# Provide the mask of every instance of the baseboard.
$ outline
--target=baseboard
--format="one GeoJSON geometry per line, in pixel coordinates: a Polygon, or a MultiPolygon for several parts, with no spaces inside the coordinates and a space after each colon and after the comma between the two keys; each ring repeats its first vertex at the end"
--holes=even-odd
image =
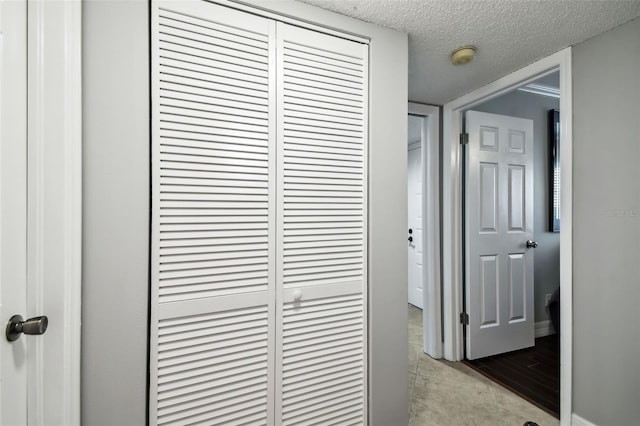
{"type": "Polygon", "coordinates": [[[544,321],[536,322],[534,327],[535,333],[535,338],[543,337],[555,334],[555,330],[554,329],[551,321],[550,320],[546,320],[544,321]]]}
{"type": "Polygon", "coordinates": [[[572,413],[571,420],[571,425],[574,426],[597,426],[597,425],[586,420],[579,416],[575,413],[572,413]]]}

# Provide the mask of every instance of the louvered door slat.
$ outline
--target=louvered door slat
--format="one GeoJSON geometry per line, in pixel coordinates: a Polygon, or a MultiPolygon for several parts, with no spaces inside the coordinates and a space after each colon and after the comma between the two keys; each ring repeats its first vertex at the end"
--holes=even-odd
{"type": "Polygon", "coordinates": [[[201,152],[222,159],[238,160],[242,159],[253,165],[261,164],[252,161],[265,161],[268,159],[267,154],[262,152],[263,149],[257,148],[241,147],[247,151],[237,151],[237,148],[230,144],[220,143],[212,143],[204,141],[184,139],[176,139],[164,138],[162,143],[163,149],[168,150],[181,149],[186,153],[197,154],[201,152]]]}
{"type": "Polygon", "coordinates": [[[292,106],[292,109],[300,106],[304,106],[321,110],[327,113],[345,114],[345,116],[354,116],[361,115],[363,112],[362,108],[352,105],[346,105],[345,103],[335,102],[327,102],[326,100],[318,99],[314,99],[309,96],[305,96],[301,94],[297,94],[296,92],[288,91],[286,104],[292,106]]]}
{"type": "Polygon", "coordinates": [[[160,100],[161,106],[171,106],[188,110],[205,111],[212,114],[218,114],[221,118],[235,120],[253,119],[260,121],[264,120],[264,112],[247,109],[229,105],[221,105],[222,102],[213,103],[215,100],[205,98],[194,95],[190,95],[186,93],[174,93],[170,91],[164,91],[160,100]]]}
{"type": "Polygon", "coordinates": [[[179,32],[170,27],[164,26],[161,22],[160,27],[162,28],[160,46],[168,48],[174,48],[180,50],[183,48],[200,56],[210,57],[223,62],[229,62],[236,63],[247,66],[249,68],[258,68],[257,64],[261,63],[266,64],[268,61],[267,52],[260,52],[256,53],[255,49],[247,49],[241,44],[237,44],[229,43],[216,37],[212,37],[212,40],[204,40],[196,35],[192,35],[179,32]]]}
{"type": "Polygon", "coordinates": [[[189,167],[192,165],[215,165],[217,170],[225,172],[245,174],[250,174],[264,176],[265,172],[268,167],[265,161],[254,160],[254,161],[243,158],[242,165],[240,165],[240,158],[226,158],[213,155],[208,151],[194,151],[196,150],[170,148],[162,147],[161,154],[164,160],[161,165],[168,165],[179,163],[183,163],[189,167]]]}
{"type": "Polygon", "coordinates": [[[290,115],[300,117],[307,117],[315,119],[348,123],[357,125],[362,124],[362,115],[357,113],[335,110],[325,107],[312,106],[303,104],[298,104],[290,102],[286,102],[284,105],[284,110],[288,112],[290,115]]]}
{"type": "Polygon", "coordinates": [[[153,17],[152,256],[151,372],[150,423],[178,425],[196,424],[219,425],[244,424],[271,424],[273,419],[273,370],[275,278],[274,261],[275,201],[274,162],[275,150],[275,75],[269,64],[275,60],[274,22],[206,2],[153,2],[153,17]]]}
{"type": "Polygon", "coordinates": [[[323,153],[347,156],[362,156],[362,151],[357,147],[352,145],[342,144],[320,144],[305,140],[289,140],[289,151],[317,154],[323,154],[323,153]]]}
{"type": "MultiPolygon", "coordinates": [[[[200,46],[208,50],[212,48],[219,53],[236,56],[240,53],[248,53],[256,55],[264,59],[269,55],[267,42],[258,40],[253,40],[249,38],[240,36],[234,36],[224,31],[217,31],[212,28],[208,28],[201,26],[191,25],[183,21],[182,24],[170,20],[162,16],[159,20],[161,34],[188,40],[191,46],[200,46]]],[[[163,36],[163,40],[169,40],[163,36]]]]}
{"type": "MultiPolygon", "coordinates": [[[[183,209],[173,209],[164,213],[162,217],[163,223],[161,229],[162,232],[181,231],[189,231],[225,229],[229,230],[236,229],[250,229],[258,231],[269,225],[264,219],[264,214],[263,209],[258,209],[256,215],[250,215],[246,209],[242,210],[235,210],[231,209],[210,211],[206,210],[197,210],[192,214],[179,214],[188,211],[183,209]],[[244,214],[236,223],[232,219],[244,214]],[[225,214],[228,210],[229,214],[225,214]]],[[[215,252],[215,247],[212,247],[212,252],[215,252]]]]}
{"type": "Polygon", "coordinates": [[[313,127],[317,127],[318,129],[335,130],[342,130],[346,132],[354,132],[358,134],[362,134],[362,124],[341,123],[336,120],[330,120],[318,118],[311,118],[307,116],[302,116],[302,114],[296,114],[288,113],[287,124],[313,127]]]}
{"type": "Polygon", "coordinates": [[[335,103],[341,104],[340,100],[349,101],[344,104],[349,105],[359,108],[359,104],[361,97],[357,90],[341,85],[334,85],[330,83],[313,80],[306,78],[298,78],[286,75],[287,82],[284,86],[285,91],[298,92],[301,94],[305,94],[329,97],[327,102],[332,104],[335,103]]]}
{"type": "Polygon", "coordinates": [[[292,102],[299,101],[303,101],[316,102],[322,105],[326,105],[335,110],[340,110],[344,109],[349,111],[362,112],[361,104],[361,100],[347,95],[339,96],[335,95],[329,90],[318,89],[311,87],[293,84],[285,84],[283,89],[285,96],[289,97],[292,102]]]}
{"type": "Polygon", "coordinates": [[[282,331],[277,348],[278,369],[277,390],[282,393],[281,406],[276,412],[276,422],[284,425],[353,422],[366,423],[365,403],[366,375],[365,349],[366,245],[366,81],[367,49],[365,45],[278,23],[278,85],[284,89],[278,94],[278,188],[278,284],[283,304],[279,305],[278,326],[282,331]]]}
{"type": "Polygon", "coordinates": [[[215,111],[211,111],[205,107],[200,105],[189,105],[185,102],[179,103],[168,101],[164,101],[160,104],[166,117],[188,117],[201,120],[200,123],[207,123],[215,124],[221,127],[235,129],[239,128],[244,130],[248,126],[257,132],[264,133],[268,133],[268,121],[264,118],[264,114],[259,114],[263,117],[258,116],[254,118],[243,115],[238,115],[237,112],[230,110],[225,114],[215,111]]]}
{"type": "MultiPolygon", "coordinates": [[[[238,25],[235,26],[236,31],[231,30],[228,25],[217,23],[210,20],[204,24],[199,17],[201,15],[195,7],[190,10],[195,16],[191,16],[187,12],[183,13],[172,11],[170,6],[164,7],[161,6],[162,12],[158,18],[158,22],[162,24],[163,28],[170,27],[175,27],[180,29],[192,31],[213,36],[219,40],[227,40],[235,43],[244,44],[252,46],[264,46],[264,35],[258,32],[254,32],[245,30],[238,34],[238,25]]],[[[199,11],[204,11],[204,13],[211,14],[210,9],[206,10],[201,7],[199,11]]],[[[248,18],[249,23],[252,18],[248,18]]]]}
{"type": "MultiPolygon", "coordinates": [[[[188,189],[190,194],[194,196],[201,197],[205,195],[211,195],[215,194],[223,199],[226,197],[229,198],[235,194],[242,194],[248,197],[255,196],[256,201],[260,195],[261,196],[267,195],[267,192],[265,188],[254,188],[250,187],[246,188],[233,188],[214,185],[208,186],[193,184],[188,189]]],[[[164,183],[167,181],[162,181],[165,186],[162,193],[168,196],[175,194],[180,197],[184,195],[178,195],[185,189],[183,185],[173,185],[169,183],[164,183]]]]}
{"type": "Polygon", "coordinates": [[[158,386],[159,392],[169,397],[177,393],[189,393],[202,387],[211,388],[211,383],[221,383],[232,378],[253,377],[257,374],[262,376],[262,370],[267,368],[267,362],[265,357],[257,356],[252,357],[245,357],[233,360],[226,363],[225,370],[216,365],[200,368],[195,372],[192,370],[182,369],[174,371],[171,375],[167,374],[159,381],[158,386]]]}
{"type": "Polygon", "coordinates": [[[363,230],[359,223],[334,222],[330,224],[322,223],[324,224],[310,224],[306,226],[302,226],[298,225],[294,227],[290,225],[285,229],[284,235],[292,237],[297,236],[309,236],[332,235],[335,231],[331,228],[340,227],[345,232],[350,234],[355,233],[362,235],[363,230]]]}
{"type": "Polygon", "coordinates": [[[196,164],[185,164],[165,162],[159,173],[161,178],[171,178],[176,179],[174,182],[184,184],[190,183],[186,181],[178,181],[177,179],[197,179],[196,184],[205,185],[212,181],[221,185],[244,187],[245,185],[251,187],[266,188],[266,184],[262,183],[267,181],[264,175],[256,174],[251,175],[245,174],[238,174],[219,172],[206,167],[201,167],[196,164]]]}
{"type": "Polygon", "coordinates": [[[294,63],[288,63],[284,74],[293,82],[297,82],[304,85],[307,81],[309,85],[318,84],[318,87],[333,88],[339,92],[343,91],[361,96],[361,78],[351,78],[353,79],[344,78],[344,74],[334,73],[332,76],[330,72],[322,70],[314,69],[314,67],[301,67],[294,63]]]}
{"type": "Polygon", "coordinates": [[[209,135],[224,136],[231,138],[248,138],[254,140],[259,140],[266,141],[267,137],[267,132],[252,133],[250,129],[244,130],[238,130],[231,127],[216,127],[217,122],[207,121],[201,121],[196,119],[192,119],[188,117],[177,117],[167,113],[162,117],[160,123],[162,130],[174,131],[182,133],[186,137],[193,135],[205,134],[209,135]]]}
{"type": "Polygon", "coordinates": [[[286,135],[287,140],[295,140],[302,141],[306,140],[313,141],[327,141],[348,145],[349,144],[358,145],[362,144],[360,138],[356,135],[337,134],[330,132],[324,132],[322,133],[318,132],[306,131],[303,129],[293,129],[289,128],[286,135]]]}
{"type": "Polygon", "coordinates": [[[323,160],[332,160],[336,162],[336,166],[362,168],[362,154],[357,152],[342,154],[327,152],[327,149],[320,149],[322,148],[301,150],[297,144],[292,144],[291,148],[287,150],[288,157],[291,163],[304,161],[305,162],[310,162],[314,161],[321,165],[323,160]]]}
{"type": "MultiPolygon", "coordinates": [[[[361,52],[356,51],[362,46],[353,45],[354,49],[350,49],[346,40],[337,42],[343,44],[339,48],[346,48],[351,51],[346,54],[331,52],[329,47],[323,50],[323,43],[321,39],[326,39],[323,34],[311,32],[303,35],[297,34],[301,38],[295,39],[296,43],[284,44],[283,48],[289,50],[288,55],[284,58],[284,62],[294,62],[298,59],[308,60],[312,65],[317,64],[321,70],[323,65],[329,65],[334,66],[345,74],[363,77],[365,72],[362,67],[361,52]],[[360,59],[357,58],[360,54],[360,59]]],[[[330,41],[333,46],[338,39],[334,39],[330,41]]]]}
{"type": "Polygon", "coordinates": [[[290,50],[285,61],[287,73],[300,72],[309,75],[317,75],[334,79],[340,84],[359,83],[363,79],[363,74],[356,69],[354,70],[346,69],[343,67],[330,64],[326,62],[310,60],[294,50],[290,50]]]}
{"type": "Polygon", "coordinates": [[[239,81],[243,81],[250,84],[268,85],[268,75],[258,69],[243,67],[232,64],[221,64],[217,61],[187,53],[184,51],[164,48],[161,54],[160,63],[169,69],[184,69],[228,79],[236,79],[235,84],[239,81]]]}
{"type": "Polygon", "coordinates": [[[316,418],[313,422],[308,422],[309,426],[333,426],[337,425],[344,426],[352,426],[361,425],[362,421],[360,413],[360,409],[355,409],[350,407],[340,410],[334,410],[331,414],[316,418]]]}
{"type": "Polygon", "coordinates": [[[212,108],[211,111],[215,111],[218,108],[233,109],[240,116],[248,114],[252,116],[263,117],[263,113],[268,112],[268,106],[261,103],[253,103],[249,104],[237,101],[228,96],[222,96],[216,97],[207,92],[199,91],[192,87],[175,84],[164,80],[163,88],[160,94],[160,99],[164,100],[168,98],[196,102],[204,105],[208,105],[212,108]]]}
{"type": "Polygon", "coordinates": [[[205,64],[200,64],[192,61],[173,59],[175,58],[163,58],[161,63],[166,74],[172,75],[189,76],[196,79],[205,80],[212,78],[216,78],[219,83],[225,83],[231,86],[237,86],[241,84],[246,88],[260,91],[264,91],[268,85],[266,78],[259,76],[255,76],[251,74],[235,72],[212,67],[205,64]]]}
{"type": "Polygon", "coordinates": [[[335,254],[326,254],[324,255],[314,255],[313,259],[306,259],[302,256],[298,256],[294,258],[290,258],[287,262],[284,263],[285,270],[290,267],[298,268],[302,268],[316,266],[321,266],[346,263],[362,263],[362,256],[343,256],[335,254]]]}
{"type": "Polygon", "coordinates": [[[162,127],[163,132],[163,136],[162,140],[169,144],[172,143],[192,143],[190,142],[211,144],[212,148],[218,148],[233,152],[243,149],[247,152],[262,152],[268,147],[268,143],[265,143],[264,139],[252,138],[235,138],[232,136],[227,136],[216,133],[206,133],[198,132],[191,134],[185,134],[179,131],[166,127],[162,127]]]}

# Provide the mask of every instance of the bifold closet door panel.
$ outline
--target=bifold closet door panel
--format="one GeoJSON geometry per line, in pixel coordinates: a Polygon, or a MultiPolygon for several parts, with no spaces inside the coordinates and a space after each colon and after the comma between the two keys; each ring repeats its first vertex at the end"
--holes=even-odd
{"type": "Polygon", "coordinates": [[[278,313],[276,394],[283,396],[276,411],[276,423],[285,425],[302,424],[333,425],[366,424],[366,277],[367,135],[368,45],[285,24],[277,23],[278,149],[278,248],[277,253],[278,313]]]}
{"type": "Polygon", "coordinates": [[[150,366],[150,424],[204,424],[209,425],[272,424],[274,416],[275,234],[275,45],[275,22],[203,1],[153,2],[152,7],[152,207],[150,366]]]}

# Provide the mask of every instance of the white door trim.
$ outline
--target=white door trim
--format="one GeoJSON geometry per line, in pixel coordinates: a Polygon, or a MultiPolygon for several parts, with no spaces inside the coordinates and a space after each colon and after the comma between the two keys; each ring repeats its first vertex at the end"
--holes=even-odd
{"type": "Polygon", "coordinates": [[[28,165],[28,288],[27,315],[49,315],[49,331],[40,339],[31,340],[28,356],[29,375],[28,382],[28,403],[29,425],[61,424],[74,426],[80,424],[80,354],[82,231],[82,153],[81,4],[79,0],[52,2],[39,0],[28,3],[28,165]]]}
{"type": "Polygon", "coordinates": [[[463,344],[462,327],[459,321],[462,305],[462,207],[461,152],[458,135],[461,131],[461,115],[464,110],[502,95],[518,87],[553,72],[559,71],[560,76],[561,146],[561,227],[560,240],[561,336],[561,425],[570,425],[571,419],[572,303],[572,98],[571,71],[571,48],[569,47],[450,102],[444,105],[443,126],[443,205],[442,214],[443,236],[442,252],[443,260],[443,296],[444,358],[453,361],[460,361],[463,357],[463,344]]]}
{"type": "Polygon", "coordinates": [[[211,0],[215,3],[235,9],[278,21],[322,33],[331,35],[365,44],[369,44],[371,38],[367,36],[356,34],[339,28],[321,24],[310,20],[295,16],[295,14],[276,11],[272,11],[272,5],[265,5],[260,2],[252,3],[246,3],[246,0],[211,0]]]}
{"type": "Polygon", "coordinates": [[[442,343],[442,329],[440,271],[440,218],[439,157],[440,108],[433,106],[409,102],[408,109],[409,114],[426,117],[426,132],[421,139],[422,165],[423,163],[422,183],[423,205],[422,225],[424,242],[422,263],[424,267],[423,282],[423,351],[434,358],[441,358],[443,350],[442,343]]]}

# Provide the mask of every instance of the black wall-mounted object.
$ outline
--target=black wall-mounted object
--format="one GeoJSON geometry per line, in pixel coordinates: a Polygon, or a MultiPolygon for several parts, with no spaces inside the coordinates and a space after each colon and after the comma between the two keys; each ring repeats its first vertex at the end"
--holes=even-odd
{"type": "Polygon", "coordinates": [[[549,214],[548,216],[549,232],[560,232],[560,211],[561,207],[560,200],[560,119],[558,110],[553,109],[548,111],[548,129],[549,151],[549,214]]]}

